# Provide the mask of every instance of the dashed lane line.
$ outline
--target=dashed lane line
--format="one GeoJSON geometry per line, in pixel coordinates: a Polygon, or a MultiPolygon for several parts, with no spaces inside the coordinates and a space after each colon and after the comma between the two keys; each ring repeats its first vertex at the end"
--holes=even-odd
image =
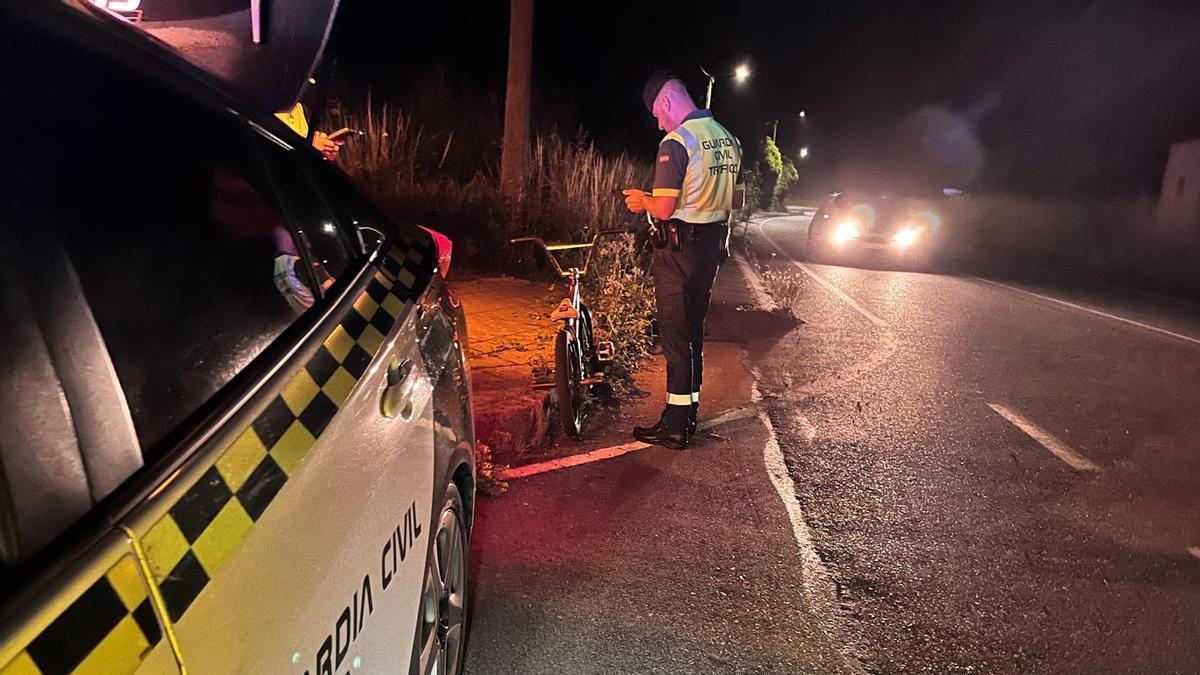
{"type": "Polygon", "coordinates": [[[1002,404],[994,403],[987,403],[989,407],[1064,462],[1077,471],[1100,472],[1101,468],[1060,440],[1010,408],[1002,404]]]}
{"type": "Polygon", "coordinates": [[[1016,286],[978,277],[970,277],[984,283],[1031,296],[1053,303],[1097,316],[1129,325],[1193,344],[1200,345],[1200,339],[1168,330],[1163,328],[1124,317],[1083,305],[1031,291],[1016,286]]]}

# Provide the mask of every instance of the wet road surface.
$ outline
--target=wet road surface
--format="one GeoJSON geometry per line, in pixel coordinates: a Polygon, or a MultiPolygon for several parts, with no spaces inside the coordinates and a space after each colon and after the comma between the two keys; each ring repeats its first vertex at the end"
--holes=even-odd
{"type": "MultiPolygon", "coordinates": [[[[750,230],[750,261],[722,267],[709,331],[744,350],[748,407],[757,415],[731,421],[695,450],[680,454],[655,448],[514,482],[508,496],[481,500],[473,547],[474,625],[468,656],[469,673],[577,672],[1200,673],[1200,333],[1196,308],[1165,300],[1104,290],[1068,292],[953,276],[803,263],[806,217],[769,219],[750,230]],[[798,275],[799,289],[787,302],[802,324],[747,308],[770,303],[769,272],[798,275]]],[[[627,429],[593,430],[622,444],[627,429]]]]}
{"type": "Polygon", "coordinates": [[[1200,560],[1189,549],[1200,544],[1200,328],[1191,307],[1119,293],[1068,293],[1001,285],[970,278],[810,264],[800,271],[806,218],[766,220],[751,242],[768,267],[796,269],[805,279],[794,307],[808,324],[755,354],[764,391],[818,552],[835,582],[848,634],[865,669],[880,672],[1200,673],[1200,560]]]}

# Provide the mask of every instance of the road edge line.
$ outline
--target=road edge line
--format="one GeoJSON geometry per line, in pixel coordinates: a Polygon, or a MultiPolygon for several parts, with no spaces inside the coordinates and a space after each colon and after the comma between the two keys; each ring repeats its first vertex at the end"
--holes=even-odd
{"type": "MultiPolygon", "coordinates": [[[[836,648],[845,666],[854,673],[866,673],[864,666],[852,652],[849,641],[835,634],[833,629],[822,623],[834,621],[841,631],[841,614],[837,610],[836,585],[831,574],[817,553],[812,540],[812,535],[800,506],[795,483],[791,476],[773,424],[763,405],[763,400],[757,384],[759,374],[757,369],[750,369],[754,378],[751,389],[751,398],[758,409],[758,418],[765,429],[767,438],[763,450],[763,462],[770,481],[781,501],[790,524],[800,554],[805,593],[817,616],[827,616],[826,622],[818,621],[817,626],[836,648]]],[[[797,412],[802,425],[812,427],[805,416],[797,412]]],[[[748,359],[743,350],[743,360],[748,359]]]]}
{"type": "MultiPolygon", "coordinates": [[[[576,455],[524,465],[499,472],[499,478],[503,480],[518,479],[614,458],[654,446],[640,441],[632,441],[627,443],[601,448],[576,455]]],[[[698,429],[705,431],[735,421],[755,416],[755,412],[746,406],[728,410],[714,418],[700,423],[698,429]]]]}
{"type": "Polygon", "coordinates": [[[867,319],[878,328],[884,329],[888,328],[887,323],[882,319],[859,304],[854,299],[831,283],[820,276],[805,264],[793,258],[785,252],[765,230],[765,224],[773,220],[787,218],[778,216],[763,220],[758,222],[760,233],[776,250],[794,265],[867,319]]]}
{"type": "Polygon", "coordinates": [[[1037,298],[1097,316],[1119,322],[1197,345],[1200,345],[1200,339],[1175,332],[1170,330],[1075,303],[1028,290],[1012,285],[975,276],[968,277],[980,282],[1037,298]]]}

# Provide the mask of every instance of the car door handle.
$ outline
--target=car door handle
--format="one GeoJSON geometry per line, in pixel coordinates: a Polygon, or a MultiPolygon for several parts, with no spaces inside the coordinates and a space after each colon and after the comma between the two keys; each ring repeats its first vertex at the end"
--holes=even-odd
{"type": "Polygon", "coordinates": [[[386,370],[386,382],[381,402],[381,413],[388,418],[402,417],[406,420],[411,419],[413,411],[413,405],[411,399],[407,396],[403,385],[410,375],[413,369],[413,362],[409,359],[398,360],[394,358],[386,370]]]}

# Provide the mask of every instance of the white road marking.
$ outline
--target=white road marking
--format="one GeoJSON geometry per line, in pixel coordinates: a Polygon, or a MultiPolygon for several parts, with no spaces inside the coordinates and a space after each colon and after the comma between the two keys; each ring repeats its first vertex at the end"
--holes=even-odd
{"type": "MultiPolygon", "coordinates": [[[[752,399],[758,409],[758,416],[767,433],[767,439],[763,451],[764,464],[769,478],[784,507],[798,548],[801,561],[801,576],[808,601],[818,610],[817,615],[835,623],[832,629],[826,628],[826,633],[845,630],[836,622],[841,615],[837,607],[836,584],[817,553],[795,491],[796,487],[790,475],[773,425],[766,411],[757,383],[759,376],[758,370],[751,370],[754,377],[752,385],[752,399]]],[[[853,673],[866,673],[865,669],[847,647],[840,654],[844,665],[853,673]]],[[[803,429],[813,428],[811,423],[801,414],[797,413],[803,429]]],[[[844,640],[832,639],[836,643],[847,644],[844,640]]]]}
{"type": "Polygon", "coordinates": [[[708,420],[700,422],[698,426],[700,430],[705,431],[724,424],[734,421],[748,418],[754,416],[755,412],[752,407],[740,407],[728,411],[708,420]]]}
{"type": "MultiPolygon", "coordinates": [[[[791,390],[794,395],[804,397],[820,395],[841,387],[863,375],[876,369],[888,361],[898,348],[898,342],[886,323],[881,319],[861,306],[846,294],[822,278],[806,266],[792,258],[770,239],[760,223],[759,228],[763,235],[785,258],[865,317],[881,330],[879,341],[867,358],[853,364],[849,367],[823,378],[819,378],[791,390]]],[[[757,273],[740,257],[736,257],[735,262],[746,279],[756,303],[766,307],[772,307],[773,303],[768,296],[757,273]]],[[[806,437],[809,430],[804,430],[806,437]]],[[[761,221],[764,223],[774,219],[761,221]]]]}
{"type": "MultiPolygon", "coordinates": [[[[613,458],[651,447],[652,445],[637,441],[608,447],[584,453],[513,468],[500,472],[500,480],[527,478],[531,476],[613,458]]],[[[709,420],[699,423],[699,429],[705,431],[724,424],[754,416],[755,412],[751,409],[744,407],[730,410],[709,420]]]]}
{"type": "Polygon", "coordinates": [[[1071,467],[1078,471],[1100,472],[1101,468],[1066,444],[1010,408],[1002,404],[988,403],[989,407],[1071,467]]]}
{"type": "Polygon", "coordinates": [[[1065,300],[1038,293],[1004,283],[978,277],[970,277],[978,281],[1035,297],[1080,311],[1102,317],[1190,343],[1200,345],[1200,338],[1185,335],[1152,325],[1065,300]]]}
{"type": "Polygon", "coordinates": [[[581,454],[538,463],[531,464],[509,469],[501,473],[501,480],[524,478],[539,474],[617,457],[652,446],[639,441],[614,446],[604,448],[581,454]]]}
{"type": "Polygon", "coordinates": [[[765,230],[765,224],[773,220],[783,219],[789,217],[777,217],[764,220],[759,223],[759,229],[764,238],[781,254],[793,264],[867,319],[878,328],[887,328],[886,322],[876,315],[863,307],[852,298],[834,285],[817,274],[813,270],[803,263],[793,259],[783,250],[765,230]]]}
{"type": "Polygon", "coordinates": [[[1192,546],[1187,549],[1190,554],[1199,559],[1200,559],[1200,546],[1192,546]]]}

